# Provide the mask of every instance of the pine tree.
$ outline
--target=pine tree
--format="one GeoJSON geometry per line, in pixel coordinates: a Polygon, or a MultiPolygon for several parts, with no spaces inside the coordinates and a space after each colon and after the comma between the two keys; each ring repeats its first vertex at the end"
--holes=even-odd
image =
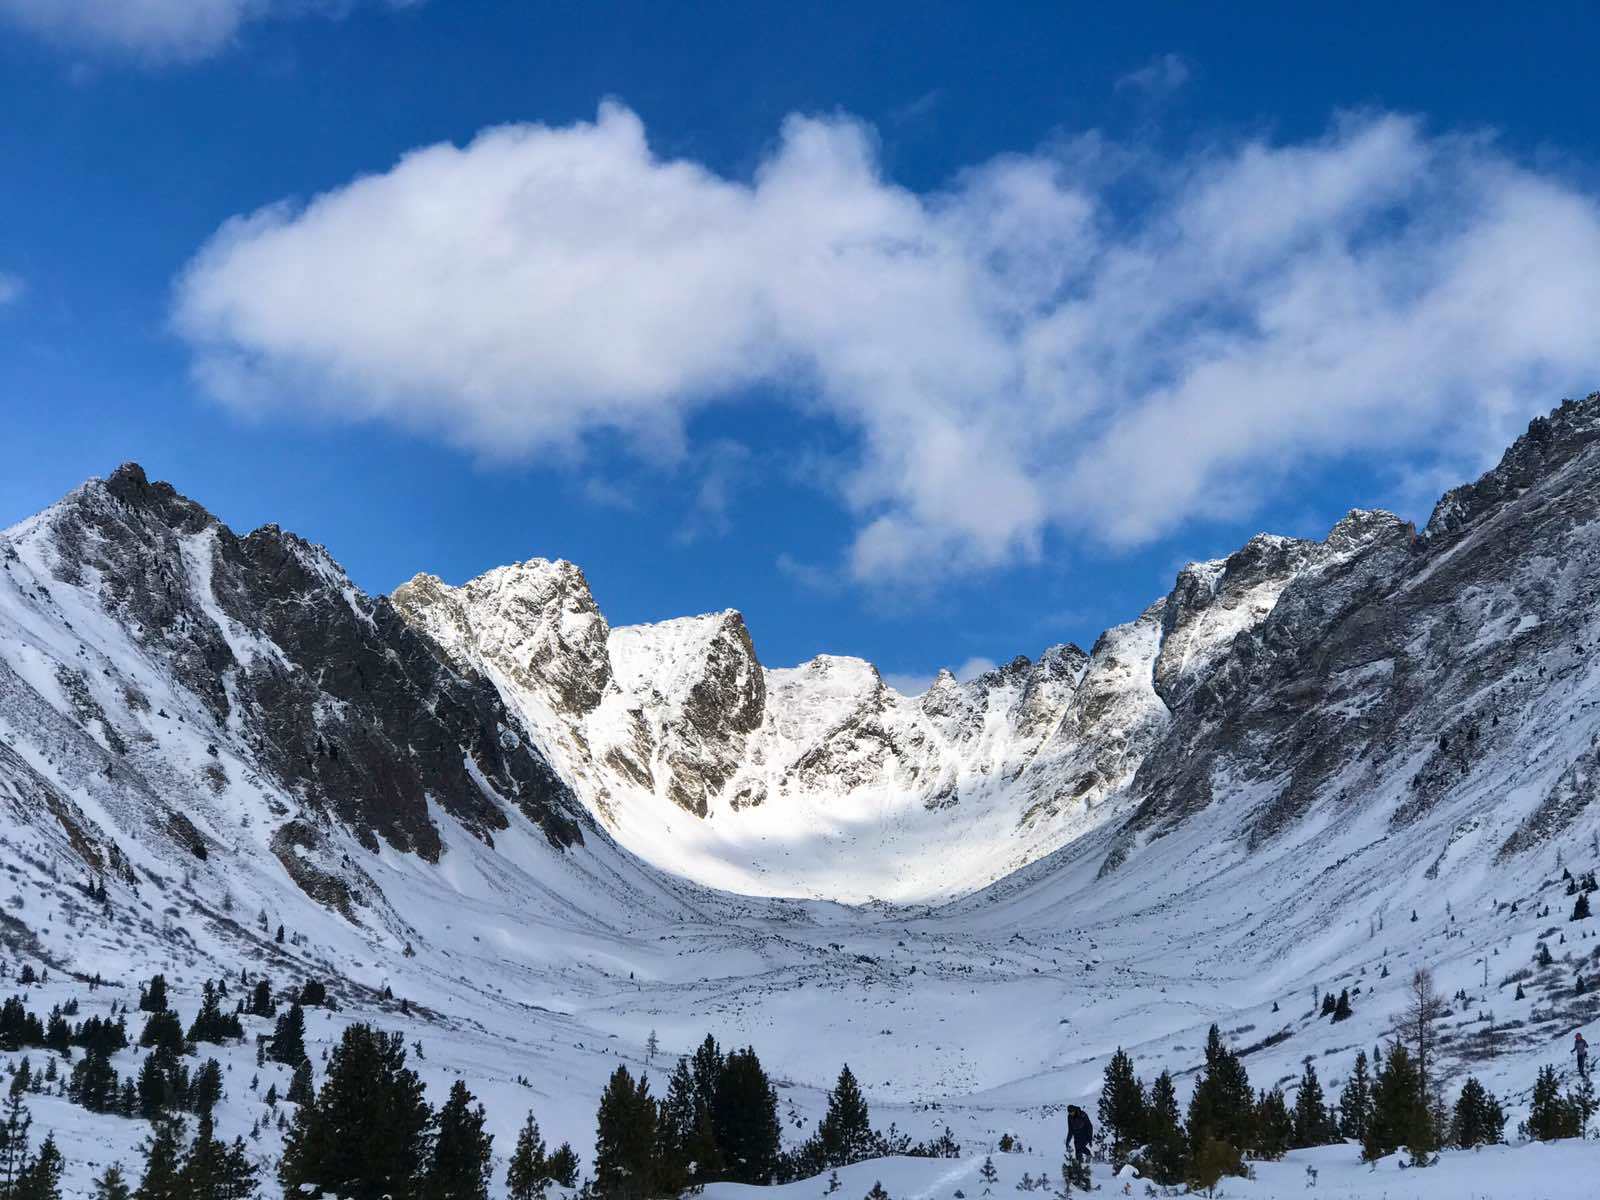
{"type": "Polygon", "coordinates": [[[993,1162],[992,1156],[986,1156],[978,1175],[985,1184],[984,1195],[990,1194],[990,1190],[993,1184],[998,1178],[998,1172],[993,1162]]]}
{"type": "Polygon", "coordinates": [[[1591,913],[1589,894],[1585,892],[1578,895],[1570,920],[1577,921],[1590,919],[1591,913]]]}
{"type": "Polygon", "coordinates": [[[0,1124],[0,1196],[9,1196],[29,1160],[29,1133],[31,1126],[31,1115],[22,1100],[22,1090],[26,1085],[26,1075],[21,1069],[13,1079],[4,1108],[4,1120],[0,1124]]]}
{"type": "Polygon", "coordinates": [[[881,1181],[876,1181],[866,1195],[865,1200],[890,1200],[889,1195],[883,1187],[881,1181]]]}
{"type": "Polygon", "coordinates": [[[462,1081],[456,1080],[444,1105],[438,1112],[432,1159],[424,1177],[421,1194],[427,1200],[487,1200],[492,1161],[492,1136],[484,1131],[485,1113],[481,1103],[475,1106],[473,1096],[462,1081]]]}
{"type": "Polygon", "coordinates": [[[550,1181],[546,1160],[546,1147],[534,1115],[530,1112],[527,1116],[509,1163],[506,1180],[509,1200],[544,1200],[550,1181]]]}
{"type": "Polygon", "coordinates": [[[1292,1145],[1296,1148],[1305,1148],[1324,1144],[1334,1138],[1333,1123],[1328,1112],[1319,1078],[1313,1064],[1307,1061],[1298,1089],[1293,1115],[1293,1132],[1292,1145]]]}
{"type": "Polygon", "coordinates": [[[141,1011],[152,1012],[161,1012],[168,1009],[168,994],[167,983],[163,974],[158,973],[152,977],[148,985],[140,989],[139,1007],[141,1011]]]}
{"type": "Polygon", "coordinates": [[[216,1200],[253,1200],[259,1190],[258,1169],[251,1160],[242,1138],[237,1137],[228,1148],[222,1164],[222,1172],[216,1200]]]}
{"type": "Polygon", "coordinates": [[[776,1094],[753,1047],[728,1054],[718,1086],[712,1116],[718,1144],[725,1166],[726,1178],[735,1182],[759,1185],[770,1183],[778,1169],[781,1157],[781,1136],[777,1113],[776,1094]]]}
{"type": "Polygon", "coordinates": [[[1503,1140],[1504,1114],[1498,1101],[1475,1077],[1469,1077],[1463,1086],[1455,1107],[1450,1130],[1450,1140],[1453,1145],[1465,1149],[1481,1145],[1496,1144],[1503,1140]]]}
{"type": "Polygon", "coordinates": [[[140,1047],[164,1051],[173,1055],[182,1055],[186,1049],[183,1030],[177,1014],[169,1009],[150,1013],[137,1043],[140,1047]]]}
{"type": "Polygon", "coordinates": [[[306,1057],[304,1040],[305,1022],[303,1007],[295,1002],[286,1013],[278,1017],[267,1056],[274,1061],[293,1067],[306,1057]]]}
{"type": "Polygon", "coordinates": [[[658,1129],[658,1159],[662,1174],[661,1186],[668,1192],[682,1191],[722,1177],[723,1163],[717,1143],[710,1105],[701,1099],[688,1058],[680,1058],[669,1080],[667,1092],[660,1105],[658,1129]]]}
{"type": "Polygon", "coordinates": [[[314,1083],[312,1066],[308,1058],[302,1058],[293,1073],[285,1098],[290,1102],[301,1105],[315,1103],[314,1083]]]}
{"type": "Polygon", "coordinates": [[[21,1173],[11,1194],[11,1200],[61,1200],[61,1177],[64,1166],[64,1161],[52,1134],[47,1134],[37,1155],[21,1173]]]}
{"type": "Polygon", "coordinates": [[[276,1007],[272,998],[270,983],[264,977],[254,985],[248,1010],[251,1015],[270,1018],[276,1016],[276,1007]]]}
{"type": "Polygon", "coordinates": [[[593,1182],[596,1195],[604,1200],[641,1200],[654,1194],[656,1189],[654,1152],[657,1139],[657,1109],[644,1076],[636,1082],[624,1066],[619,1066],[611,1077],[601,1097],[598,1110],[593,1182]]]}
{"type": "Polygon", "coordinates": [[[1188,1150],[1186,1135],[1181,1123],[1174,1082],[1169,1071],[1164,1070],[1151,1087],[1146,1110],[1146,1149],[1140,1161],[1142,1171],[1158,1184],[1167,1187],[1175,1186],[1183,1180],[1187,1168],[1188,1150]]]}
{"type": "Polygon", "coordinates": [[[800,1152],[807,1174],[815,1174],[827,1169],[850,1165],[874,1156],[879,1141],[871,1126],[869,1107],[849,1066],[842,1067],[833,1089],[828,1094],[828,1107],[813,1136],[800,1152]]]}
{"type": "Polygon", "coordinates": [[[219,994],[216,987],[211,980],[206,980],[203,987],[202,1005],[188,1031],[188,1040],[192,1042],[207,1042],[218,1044],[244,1037],[242,1026],[236,1014],[223,1012],[220,1007],[219,994]]]}
{"type": "Polygon", "coordinates": [[[179,1194],[186,1200],[216,1200],[222,1186],[227,1149],[215,1138],[213,1125],[209,1117],[202,1117],[196,1138],[184,1156],[178,1174],[179,1194]]]}
{"type": "Polygon", "coordinates": [[[89,1049],[74,1067],[69,1085],[69,1097],[89,1111],[99,1113],[110,1112],[117,1106],[120,1084],[116,1069],[112,1066],[107,1050],[98,1045],[89,1049]]]}
{"type": "Polygon", "coordinates": [[[547,1158],[547,1166],[551,1180],[563,1187],[574,1188],[578,1183],[578,1157],[569,1143],[564,1142],[547,1158]]]}
{"type": "Polygon", "coordinates": [[[324,1083],[315,1103],[298,1107],[287,1136],[278,1175],[286,1193],[310,1183],[347,1200],[412,1200],[420,1194],[420,1182],[428,1159],[433,1116],[417,1074],[407,1067],[403,1035],[383,1032],[362,1023],[347,1027],[329,1059],[324,1083]]]}
{"type": "Polygon", "coordinates": [[[1113,1170],[1120,1170],[1134,1150],[1145,1143],[1147,1102],[1143,1085],[1135,1073],[1132,1058],[1119,1046],[1105,1068],[1102,1090],[1098,1104],[1099,1123],[1109,1142],[1110,1159],[1113,1170]]]}
{"type": "Polygon", "coordinates": [[[1254,1150],[1258,1157],[1270,1160],[1280,1159],[1289,1148],[1294,1135],[1294,1122],[1280,1087],[1261,1091],[1257,1101],[1256,1110],[1254,1150]]]}
{"type": "Polygon", "coordinates": [[[1373,1089],[1372,1116],[1363,1145],[1363,1158],[1373,1161],[1404,1147],[1420,1155],[1433,1148],[1430,1114],[1423,1098],[1420,1074],[1405,1042],[1394,1042],[1376,1077],[1373,1089]]]}
{"type": "Polygon", "coordinates": [[[222,1068],[216,1059],[208,1059],[196,1073],[190,1089],[190,1109],[203,1118],[209,1118],[222,1097],[222,1068]]]}
{"type": "Polygon", "coordinates": [[[1569,1098],[1561,1094],[1559,1080],[1553,1067],[1546,1065],[1539,1072],[1532,1093],[1529,1116],[1526,1124],[1529,1136],[1541,1141],[1582,1136],[1583,1116],[1569,1098]]]}
{"type": "Polygon", "coordinates": [[[188,1200],[182,1190],[179,1169],[180,1136],[181,1126],[175,1121],[158,1121],[146,1145],[146,1158],[141,1182],[134,1193],[134,1200],[188,1200]]]}
{"type": "Polygon", "coordinates": [[[1187,1126],[1192,1152],[1197,1157],[1205,1154],[1208,1165],[1219,1161],[1220,1156],[1205,1147],[1215,1140],[1232,1149],[1234,1161],[1255,1142],[1254,1131],[1256,1100],[1245,1069],[1237,1055],[1223,1043],[1219,1027],[1213,1024],[1208,1034],[1204,1069],[1197,1083],[1189,1105],[1187,1126]]]}
{"type": "Polygon", "coordinates": [[[1334,1023],[1340,1022],[1350,1018],[1353,1013],[1348,989],[1342,989],[1338,999],[1333,1008],[1332,1019],[1334,1023]]]}
{"type": "Polygon", "coordinates": [[[132,1200],[132,1192],[120,1165],[112,1162],[93,1182],[93,1200],[132,1200]]]}

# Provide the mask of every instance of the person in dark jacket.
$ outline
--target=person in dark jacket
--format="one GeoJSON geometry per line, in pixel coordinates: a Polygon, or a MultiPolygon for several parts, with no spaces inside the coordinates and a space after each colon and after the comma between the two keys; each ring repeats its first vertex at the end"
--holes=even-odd
{"type": "Polygon", "coordinates": [[[1089,1157],[1089,1149],[1093,1134],[1093,1126],[1086,1112],[1078,1105],[1068,1105],[1067,1136],[1072,1145],[1075,1159],[1080,1162],[1086,1162],[1089,1157]]]}

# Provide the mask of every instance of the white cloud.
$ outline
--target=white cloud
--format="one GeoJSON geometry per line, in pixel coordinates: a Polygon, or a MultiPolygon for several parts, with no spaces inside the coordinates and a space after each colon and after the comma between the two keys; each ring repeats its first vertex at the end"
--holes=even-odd
{"type": "Polygon", "coordinates": [[[1503,427],[1590,383],[1600,365],[1600,217],[1593,199],[1559,179],[1514,164],[1485,139],[1428,135],[1416,120],[1381,113],[1341,118],[1322,139],[1290,145],[1252,139],[1171,159],[1090,137],[973,166],[936,194],[912,194],[880,175],[871,131],[852,120],[791,117],[752,180],[728,180],[691,161],[657,159],[635,114],[609,103],[592,124],[491,128],[467,146],[434,145],[303,204],[279,204],[225,224],[179,279],[175,324],[194,347],[197,377],[221,400],[251,411],[300,407],[425,430],[491,458],[577,447],[594,432],[623,432],[641,452],[685,462],[685,421],[734,393],[801,405],[854,433],[856,450],[831,484],[859,523],[844,569],[862,581],[900,580],[1036,558],[1047,529],[1114,545],[1139,544],[1197,517],[1243,517],[1315,462],[1363,452],[1397,460],[1475,459],[1503,427]],[[1114,200],[1133,191],[1144,199],[1131,213],[1114,200]]]}
{"type": "MultiPolygon", "coordinates": [[[[214,54],[229,44],[244,24],[270,16],[290,16],[310,12],[338,14],[348,9],[355,0],[0,0],[0,16],[38,35],[61,44],[92,51],[122,53],[157,62],[196,60],[214,54]]],[[[399,7],[415,0],[387,0],[399,7]]]]}
{"type": "Polygon", "coordinates": [[[958,681],[967,682],[989,672],[993,671],[997,668],[997,664],[994,660],[980,656],[970,657],[952,672],[958,681]]]}
{"type": "Polygon", "coordinates": [[[25,282],[20,276],[6,272],[0,271],[0,306],[8,305],[21,299],[26,290],[25,282]]]}
{"type": "Polygon", "coordinates": [[[1118,91],[1131,89],[1145,93],[1155,98],[1164,97],[1181,88],[1190,78],[1192,73],[1187,61],[1178,54],[1170,53],[1158,56],[1142,67],[1119,77],[1115,86],[1118,91]]]}

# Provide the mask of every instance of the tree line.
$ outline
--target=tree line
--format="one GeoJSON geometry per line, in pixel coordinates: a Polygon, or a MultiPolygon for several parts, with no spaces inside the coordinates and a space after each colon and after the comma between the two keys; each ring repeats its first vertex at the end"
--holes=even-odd
{"type": "MultiPolygon", "coordinates": [[[[1417,971],[1410,982],[1408,1003],[1389,1046],[1360,1052],[1336,1102],[1329,1102],[1313,1063],[1306,1061],[1291,1104],[1281,1087],[1254,1090],[1239,1053],[1226,1044],[1217,1025],[1210,1027],[1204,1057],[1186,1113],[1181,1113],[1171,1072],[1163,1071],[1148,1088],[1135,1072],[1132,1058],[1120,1047],[1106,1066],[1098,1107],[1103,1152],[1116,1169],[1132,1161],[1145,1177],[1160,1185],[1210,1189],[1225,1175],[1245,1175],[1247,1159],[1278,1159],[1288,1150],[1344,1142],[1357,1143],[1363,1160],[1370,1162],[1405,1149],[1415,1165],[1428,1165],[1441,1147],[1469,1148],[1503,1141],[1506,1118],[1499,1100],[1473,1076],[1464,1081],[1453,1105],[1446,1105],[1436,1063],[1437,1025],[1446,1010],[1426,970],[1417,971]]],[[[1587,1075],[1565,1092],[1554,1069],[1546,1065],[1538,1077],[1524,1134],[1539,1140],[1581,1136],[1598,1107],[1587,1075]]],[[[1085,1186],[1083,1173],[1072,1166],[1070,1152],[1063,1169],[1068,1191],[1085,1186]]]]}

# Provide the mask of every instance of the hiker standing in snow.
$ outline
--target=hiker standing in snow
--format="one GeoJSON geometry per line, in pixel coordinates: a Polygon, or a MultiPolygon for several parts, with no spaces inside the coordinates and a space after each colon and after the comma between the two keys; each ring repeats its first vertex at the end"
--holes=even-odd
{"type": "Polygon", "coordinates": [[[1068,1105],[1067,1135],[1073,1144],[1075,1161],[1086,1162],[1089,1157],[1089,1148],[1093,1135],[1093,1126],[1085,1111],[1077,1105],[1068,1105]]]}
{"type": "Polygon", "coordinates": [[[1576,1056],[1578,1073],[1582,1076],[1588,1078],[1588,1050],[1587,1043],[1581,1032],[1576,1032],[1572,1053],[1576,1056]]]}

